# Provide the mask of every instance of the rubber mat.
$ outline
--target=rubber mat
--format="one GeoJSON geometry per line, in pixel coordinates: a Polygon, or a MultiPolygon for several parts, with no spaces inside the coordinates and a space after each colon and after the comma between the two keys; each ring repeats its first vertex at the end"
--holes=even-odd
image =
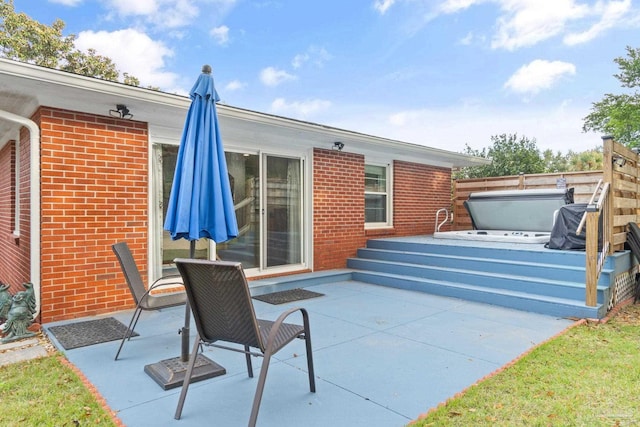
{"type": "Polygon", "coordinates": [[[271,304],[276,305],[283,304],[291,302],[324,296],[324,294],[319,293],[300,288],[293,289],[261,295],[255,296],[252,298],[271,304]]]}
{"type": "MultiPolygon", "coordinates": [[[[58,342],[67,350],[122,339],[128,327],[116,319],[112,317],[107,318],[73,323],[58,326],[54,326],[48,329],[55,337],[58,342]]],[[[139,336],[135,331],[132,336],[139,336]]]]}

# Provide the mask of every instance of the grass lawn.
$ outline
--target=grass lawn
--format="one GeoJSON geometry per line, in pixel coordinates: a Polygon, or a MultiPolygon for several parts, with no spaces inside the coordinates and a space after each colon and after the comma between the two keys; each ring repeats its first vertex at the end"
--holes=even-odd
{"type": "Polygon", "coordinates": [[[109,413],[105,410],[96,396],[92,394],[83,382],[70,366],[62,360],[63,356],[58,353],[46,357],[0,367],[0,400],[2,407],[0,414],[0,425],[4,427],[31,426],[71,427],[82,426],[116,426],[109,413]]]}
{"type": "Polygon", "coordinates": [[[540,346],[500,372],[471,387],[459,395],[428,413],[413,425],[420,426],[620,426],[640,425],[640,313],[640,304],[623,306],[616,315],[606,323],[588,322],[571,329],[564,334],[540,346]]]}

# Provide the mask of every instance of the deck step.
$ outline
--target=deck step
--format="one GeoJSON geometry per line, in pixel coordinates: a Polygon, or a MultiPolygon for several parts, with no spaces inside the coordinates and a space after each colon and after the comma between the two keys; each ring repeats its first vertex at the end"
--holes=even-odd
{"type": "MultiPolygon", "coordinates": [[[[355,259],[348,260],[348,266],[354,269],[375,272],[400,274],[405,276],[423,278],[459,283],[464,283],[491,288],[515,291],[536,295],[583,300],[585,296],[585,285],[576,281],[542,278],[520,274],[504,273],[499,269],[493,269],[493,271],[475,270],[463,262],[459,263],[457,268],[453,267],[443,267],[436,265],[423,265],[394,261],[363,259],[355,259]]],[[[598,286],[598,302],[604,302],[606,286],[598,286]]],[[[554,271],[550,267],[548,271],[554,271]]],[[[584,269],[581,276],[584,277],[584,269]]]]}
{"type": "Polygon", "coordinates": [[[366,247],[358,250],[357,257],[347,259],[347,267],[353,269],[353,279],[369,283],[414,290],[465,299],[551,315],[574,318],[602,318],[606,313],[616,268],[613,261],[605,265],[597,287],[597,303],[594,308],[585,305],[586,291],[585,252],[548,250],[541,245],[497,244],[486,242],[444,242],[423,237],[404,238],[373,239],[368,241],[366,247]]]}
{"type": "Polygon", "coordinates": [[[354,270],[352,274],[353,279],[362,282],[403,289],[430,293],[435,295],[452,297],[477,302],[486,303],[510,308],[566,318],[602,318],[606,313],[601,303],[595,307],[590,307],[574,299],[553,297],[503,289],[489,288],[467,284],[443,281],[385,273],[354,270]]]}

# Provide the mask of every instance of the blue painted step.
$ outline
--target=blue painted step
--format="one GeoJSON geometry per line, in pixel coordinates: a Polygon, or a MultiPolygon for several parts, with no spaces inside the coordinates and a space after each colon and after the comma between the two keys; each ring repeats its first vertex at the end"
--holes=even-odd
{"type": "Polygon", "coordinates": [[[541,245],[498,244],[483,242],[444,242],[422,236],[403,238],[375,239],[367,241],[367,247],[359,250],[356,258],[347,259],[347,267],[354,269],[353,279],[370,283],[415,290],[558,316],[582,318],[599,318],[604,317],[610,296],[610,288],[616,269],[614,260],[606,264],[599,282],[596,307],[586,307],[585,302],[586,261],[584,252],[547,250],[541,245]]]}
{"type": "MultiPolygon", "coordinates": [[[[492,258],[483,253],[481,258],[478,253],[474,256],[464,256],[419,252],[412,252],[366,248],[362,248],[357,251],[358,260],[381,260],[442,267],[458,268],[462,266],[467,270],[494,272],[547,279],[584,282],[585,278],[584,261],[582,266],[551,263],[533,262],[537,257],[531,256],[528,261],[519,261],[499,258],[492,258]]],[[[601,280],[604,284],[609,282],[608,275],[612,273],[614,269],[604,269],[601,280]]]]}
{"type": "Polygon", "coordinates": [[[413,277],[383,273],[377,273],[362,271],[354,271],[352,275],[353,279],[362,282],[416,291],[431,293],[436,295],[452,297],[495,305],[526,311],[567,318],[602,318],[606,313],[606,307],[599,305],[595,307],[588,307],[576,300],[542,296],[521,292],[488,288],[464,284],[423,279],[413,277]]]}
{"type": "MultiPolygon", "coordinates": [[[[584,283],[532,277],[528,276],[497,272],[499,269],[490,272],[470,269],[464,262],[459,262],[457,268],[442,267],[434,265],[419,265],[394,261],[363,259],[350,259],[347,266],[353,269],[394,274],[449,282],[469,284],[481,287],[526,292],[531,294],[579,300],[585,300],[585,287],[584,283]]],[[[598,302],[602,303],[605,297],[604,292],[609,288],[601,286],[598,290],[598,302]]]]}

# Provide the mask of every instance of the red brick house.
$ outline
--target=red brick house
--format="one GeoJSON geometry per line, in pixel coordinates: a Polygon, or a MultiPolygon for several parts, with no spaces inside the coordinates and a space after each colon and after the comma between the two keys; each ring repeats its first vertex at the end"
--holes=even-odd
{"type": "MultiPolygon", "coordinates": [[[[131,308],[131,300],[110,245],[126,239],[148,281],[171,269],[174,257],[188,254],[188,241],[172,241],[163,230],[163,212],[172,182],[177,149],[189,102],[188,97],[124,85],[0,59],[0,281],[11,285],[13,293],[25,282],[34,282],[42,323],[131,308]]],[[[241,236],[217,247],[209,241],[198,242],[198,256],[209,257],[216,253],[223,259],[241,261],[248,275],[252,278],[342,268],[369,237],[432,234],[437,209],[449,206],[451,167],[483,164],[484,160],[447,151],[221,105],[218,110],[241,236]]]]}

